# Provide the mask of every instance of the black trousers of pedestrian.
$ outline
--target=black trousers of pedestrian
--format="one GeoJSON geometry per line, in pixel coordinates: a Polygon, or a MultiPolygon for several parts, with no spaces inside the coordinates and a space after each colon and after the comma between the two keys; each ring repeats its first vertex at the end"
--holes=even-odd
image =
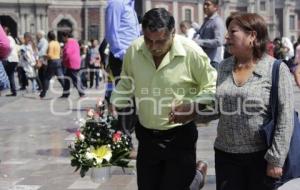
{"type": "MultiPolygon", "coordinates": [[[[136,110],[135,111],[136,108],[135,103],[132,107],[119,110],[119,114],[118,119],[119,123],[118,126],[120,126],[120,130],[124,132],[130,137],[131,137],[132,131],[133,133],[137,121],[136,110]]],[[[111,52],[109,55],[109,66],[112,72],[115,79],[114,83],[116,86],[119,81],[118,77],[120,76],[122,68],[122,60],[118,58],[115,58],[113,54],[111,52]]],[[[110,99],[110,94],[105,98],[108,100],[110,99]]]]}
{"type": "Polygon", "coordinates": [[[20,85],[22,90],[25,90],[26,88],[27,85],[28,87],[28,79],[24,70],[23,67],[17,67],[17,70],[19,82],[20,85]]]}
{"type": "Polygon", "coordinates": [[[139,190],[189,190],[192,182],[196,174],[196,143],[198,136],[197,129],[194,123],[190,123],[165,131],[145,129],[139,122],[136,126],[136,135],[139,142],[137,160],[137,181],[139,190]]]}
{"type": "Polygon", "coordinates": [[[109,55],[109,68],[111,69],[112,73],[115,78],[116,81],[114,81],[116,86],[116,84],[117,84],[119,80],[118,79],[119,75],[120,76],[122,68],[122,60],[118,58],[115,58],[113,54],[111,52],[109,55]]]}
{"type": "Polygon", "coordinates": [[[43,64],[42,65],[38,70],[38,74],[37,81],[39,89],[42,90],[44,88],[43,85],[45,81],[47,73],[47,65],[43,64]]]}
{"type": "Polygon", "coordinates": [[[217,190],[272,190],[272,187],[274,179],[270,178],[271,177],[266,176],[266,171],[267,163],[264,157],[266,150],[252,153],[242,154],[236,154],[228,153],[215,149],[215,166],[216,176],[217,190]]]}
{"type": "Polygon", "coordinates": [[[79,74],[79,70],[77,70],[66,68],[65,75],[64,85],[64,89],[63,96],[68,97],[70,94],[70,82],[72,79],[73,84],[76,88],[78,91],[80,97],[84,96],[85,95],[84,93],[83,86],[82,86],[79,74]]]}
{"type": "Polygon", "coordinates": [[[61,61],[59,60],[49,60],[48,63],[47,68],[45,72],[45,77],[43,83],[43,88],[40,94],[40,97],[44,97],[49,88],[50,81],[53,76],[57,76],[57,78],[59,82],[63,89],[64,87],[64,77],[63,70],[61,65],[61,61]]]}
{"type": "Polygon", "coordinates": [[[4,62],[2,62],[8,77],[10,83],[10,87],[11,93],[15,95],[17,94],[16,89],[15,81],[14,77],[14,73],[17,67],[18,63],[16,62],[2,61],[4,62]]]}

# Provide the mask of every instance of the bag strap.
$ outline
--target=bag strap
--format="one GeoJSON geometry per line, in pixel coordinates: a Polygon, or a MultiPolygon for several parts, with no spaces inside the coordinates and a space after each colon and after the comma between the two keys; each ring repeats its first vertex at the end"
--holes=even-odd
{"type": "Polygon", "coordinates": [[[274,122],[275,125],[277,121],[278,105],[278,91],[279,77],[279,73],[281,61],[276,59],[273,64],[272,73],[272,83],[270,99],[272,114],[272,118],[274,122]]]}

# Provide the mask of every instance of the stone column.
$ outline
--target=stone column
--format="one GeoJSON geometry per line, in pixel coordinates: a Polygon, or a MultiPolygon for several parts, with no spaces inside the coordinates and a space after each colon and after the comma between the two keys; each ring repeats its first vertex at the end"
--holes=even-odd
{"type": "Polygon", "coordinates": [[[288,36],[289,26],[289,9],[288,4],[284,3],[283,12],[283,32],[282,36],[288,37],[286,36],[288,36]]]}
{"type": "Polygon", "coordinates": [[[98,32],[99,30],[99,42],[101,42],[104,37],[103,33],[102,28],[105,27],[103,23],[101,19],[102,19],[102,17],[106,15],[103,14],[103,10],[102,5],[99,5],[99,19],[100,17],[98,25],[99,27],[98,32]],[[103,24],[103,26],[101,25],[103,24]]]}
{"type": "MultiPolygon", "coordinates": [[[[176,0],[174,1],[173,2],[173,16],[175,20],[175,22],[177,21],[178,22],[179,21],[178,14],[178,4],[177,0],[176,0]]],[[[179,23],[175,23],[176,24],[175,27],[176,31],[180,31],[179,28],[179,23]]],[[[192,17],[193,19],[193,16],[192,17]]]]}
{"type": "Polygon", "coordinates": [[[45,30],[45,17],[42,13],[40,16],[40,20],[39,18],[40,22],[40,28],[38,29],[42,30],[45,30]]]}
{"type": "Polygon", "coordinates": [[[84,6],[84,38],[86,42],[89,38],[88,33],[88,9],[87,5],[88,7],[87,2],[89,0],[86,0],[84,6]]]}
{"type": "Polygon", "coordinates": [[[24,14],[22,14],[20,15],[21,19],[20,17],[21,22],[20,26],[21,30],[20,31],[22,36],[24,33],[25,33],[26,29],[25,25],[26,27],[25,18],[24,14]]]}
{"type": "Polygon", "coordinates": [[[36,27],[37,31],[41,30],[42,29],[41,24],[41,20],[40,15],[37,14],[35,20],[36,27]]]}
{"type": "Polygon", "coordinates": [[[104,31],[105,27],[105,15],[106,5],[101,5],[100,8],[100,25],[99,23],[100,29],[100,41],[102,41],[102,40],[105,36],[105,29],[104,31]]]}
{"type": "Polygon", "coordinates": [[[271,40],[275,38],[276,36],[276,21],[275,6],[275,2],[274,0],[270,0],[269,2],[270,4],[269,8],[266,8],[269,10],[267,10],[269,13],[270,18],[271,18],[269,26],[269,35],[271,40]]]}
{"type": "Polygon", "coordinates": [[[45,21],[44,19],[45,22],[44,25],[44,30],[47,34],[49,30],[49,28],[48,24],[49,20],[47,13],[44,17],[45,21]]]}
{"type": "Polygon", "coordinates": [[[145,5],[145,12],[146,12],[152,8],[152,5],[151,0],[146,0],[145,5]]]}
{"type": "Polygon", "coordinates": [[[29,15],[27,14],[24,15],[25,19],[25,32],[30,32],[30,28],[29,15]]]}
{"type": "Polygon", "coordinates": [[[203,13],[204,15],[203,10],[203,3],[198,2],[198,22],[196,22],[200,25],[202,25],[204,18],[204,17],[203,13]]]}

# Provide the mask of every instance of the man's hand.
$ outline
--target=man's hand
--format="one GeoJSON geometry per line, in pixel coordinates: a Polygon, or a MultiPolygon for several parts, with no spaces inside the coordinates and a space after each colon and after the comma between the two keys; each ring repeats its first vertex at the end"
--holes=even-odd
{"type": "Polygon", "coordinates": [[[280,178],[282,175],[283,171],[281,167],[277,167],[270,164],[268,164],[267,167],[267,172],[266,170],[267,176],[274,178],[280,178]]]}
{"type": "Polygon", "coordinates": [[[186,123],[193,120],[196,115],[195,103],[190,103],[188,104],[182,104],[175,106],[174,104],[171,108],[171,112],[169,114],[169,123],[186,123]]]}

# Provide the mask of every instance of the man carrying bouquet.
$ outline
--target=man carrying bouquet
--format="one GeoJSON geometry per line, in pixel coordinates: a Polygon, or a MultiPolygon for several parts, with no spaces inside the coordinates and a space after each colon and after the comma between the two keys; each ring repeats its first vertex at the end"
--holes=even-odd
{"type": "Polygon", "coordinates": [[[217,74],[215,69],[210,64],[210,60],[200,47],[193,41],[175,34],[175,22],[174,18],[166,9],[160,8],[156,8],[147,12],[144,16],[142,22],[142,27],[144,35],[138,39],[130,46],[125,55],[121,75],[121,79],[111,97],[112,109],[116,108],[132,107],[131,102],[131,97],[135,97],[138,117],[139,121],[135,129],[136,135],[139,142],[137,161],[137,181],[139,190],[164,190],[168,189],[177,190],[199,189],[203,187],[207,169],[207,165],[201,161],[196,164],[196,143],[198,136],[196,125],[192,121],[197,112],[212,103],[215,91],[216,79],[217,74]],[[180,122],[188,118],[189,122],[180,122]]]}

